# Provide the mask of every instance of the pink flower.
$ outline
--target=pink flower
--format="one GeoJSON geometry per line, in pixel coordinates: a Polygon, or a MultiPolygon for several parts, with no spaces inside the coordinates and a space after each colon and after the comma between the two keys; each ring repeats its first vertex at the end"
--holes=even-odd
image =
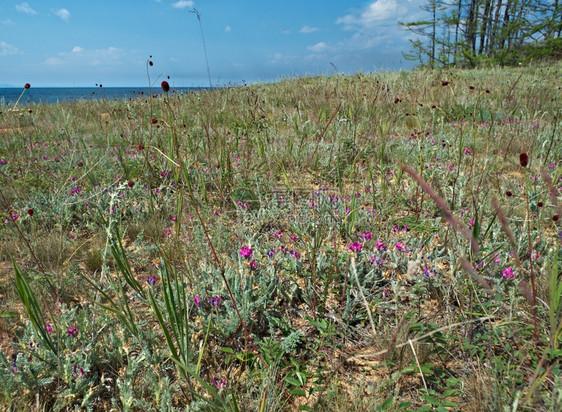
{"type": "Polygon", "coordinates": [[[507,267],[502,273],[504,279],[511,279],[515,277],[515,275],[512,268],[511,267],[507,267]]]}
{"type": "Polygon", "coordinates": [[[353,242],[349,247],[350,250],[354,252],[360,252],[362,249],[362,243],[357,241],[355,242],[353,242]]]}
{"type": "Polygon", "coordinates": [[[46,325],[46,329],[49,334],[52,332],[52,327],[48,322],[46,325]]]}
{"type": "Polygon", "coordinates": [[[406,244],[399,242],[397,242],[395,246],[398,251],[406,251],[407,247],[406,244]]]}
{"type": "Polygon", "coordinates": [[[240,249],[240,256],[244,258],[251,258],[252,256],[253,251],[249,246],[245,245],[240,249]]]}

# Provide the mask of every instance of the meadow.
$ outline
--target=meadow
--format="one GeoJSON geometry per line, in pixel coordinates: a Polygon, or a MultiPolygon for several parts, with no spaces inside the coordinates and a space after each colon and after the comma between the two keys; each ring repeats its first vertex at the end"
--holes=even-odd
{"type": "Polygon", "coordinates": [[[176,95],[172,93],[128,101],[110,101],[0,108],[0,404],[3,410],[52,410],[415,411],[559,411],[562,406],[562,280],[560,267],[562,235],[561,62],[524,67],[399,72],[297,78],[176,95]]]}

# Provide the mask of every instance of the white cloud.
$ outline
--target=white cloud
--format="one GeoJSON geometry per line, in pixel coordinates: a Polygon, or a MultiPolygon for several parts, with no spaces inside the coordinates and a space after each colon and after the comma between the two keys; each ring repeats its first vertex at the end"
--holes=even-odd
{"type": "Polygon", "coordinates": [[[326,43],[324,42],[320,42],[312,46],[307,47],[307,49],[313,52],[318,53],[325,51],[328,47],[326,43]]]}
{"type": "Polygon", "coordinates": [[[15,26],[15,23],[10,19],[5,19],[4,21],[3,19],[0,23],[7,26],[15,26]]]}
{"type": "Polygon", "coordinates": [[[0,56],[11,55],[18,54],[19,52],[18,48],[14,46],[3,41],[0,41],[0,56]]]}
{"type": "Polygon", "coordinates": [[[226,26],[224,30],[225,32],[230,33],[232,31],[231,26],[226,26]]]}
{"type": "Polygon", "coordinates": [[[70,51],[58,53],[58,55],[45,60],[44,63],[50,66],[69,66],[92,67],[113,66],[121,64],[122,60],[126,55],[126,51],[114,47],[110,47],[103,49],[84,49],[80,46],[76,46],[70,51]]]}
{"type": "MultiPolygon", "coordinates": [[[[336,20],[336,24],[343,24],[345,29],[362,28],[374,28],[381,22],[390,20],[395,23],[410,10],[411,10],[413,6],[407,7],[398,4],[397,0],[376,0],[364,9],[360,11],[356,11],[352,13],[339,18],[336,20]]],[[[417,9],[415,4],[413,7],[417,9]]]]}
{"type": "Polygon", "coordinates": [[[172,7],[180,9],[183,9],[188,7],[192,7],[194,6],[194,2],[190,0],[180,0],[175,3],[172,4],[172,7]]]}
{"type": "Polygon", "coordinates": [[[300,29],[300,33],[309,34],[307,33],[312,33],[320,30],[318,29],[320,28],[313,27],[306,25],[300,29]]]}
{"type": "Polygon", "coordinates": [[[55,11],[54,10],[54,14],[63,20],[68,22],[70,18],[71,14],[70,13],[67,9],[62,8],[55,11]]]}
{"type": "Polygon", "coordinates": [[[17,11],[28,14],[33,15],[37,14],[37,12],[33,9],[31,8],[27,2],[23,2],[23,3],[16,5],[15,7],[17,11]]]}

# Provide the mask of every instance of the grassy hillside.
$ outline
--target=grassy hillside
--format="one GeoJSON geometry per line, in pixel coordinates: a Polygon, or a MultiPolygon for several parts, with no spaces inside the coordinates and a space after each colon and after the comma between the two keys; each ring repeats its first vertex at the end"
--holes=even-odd
{"type": "Polygon", "coordinates": [[[561,64],[537,67],[459,71],[427,71],[290,79],[272,83],[122,102],[107,101],[0,109],[0,350],[0,403],[5,409],[104,410],[219,410],[460,410],[464,411],[559,410],[562,404],[561,350],[562,281],[560,271],[562,163],[561,64]]]}

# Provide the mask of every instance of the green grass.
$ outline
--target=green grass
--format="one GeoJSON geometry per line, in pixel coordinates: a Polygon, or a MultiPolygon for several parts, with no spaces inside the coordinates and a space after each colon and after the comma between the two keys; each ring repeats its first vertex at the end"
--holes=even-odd
{"type": "Polygon", "coordinates": [[[189,406],[195,410],[559,410],[562,401],[561,350],[562,281],[560,274],[562,160],[561,137],[561,64],[498,69],[427,71],[288,79],[273,83],[122,102],[104,101],[27,107],[14,115],[7,106],[0,109],[0,297],[2,304],[0,355],[0,403],[6,409],[167,410],[189,406]],[[528,153],[529,165],[520,166],[520,153],[528,153]]]}

